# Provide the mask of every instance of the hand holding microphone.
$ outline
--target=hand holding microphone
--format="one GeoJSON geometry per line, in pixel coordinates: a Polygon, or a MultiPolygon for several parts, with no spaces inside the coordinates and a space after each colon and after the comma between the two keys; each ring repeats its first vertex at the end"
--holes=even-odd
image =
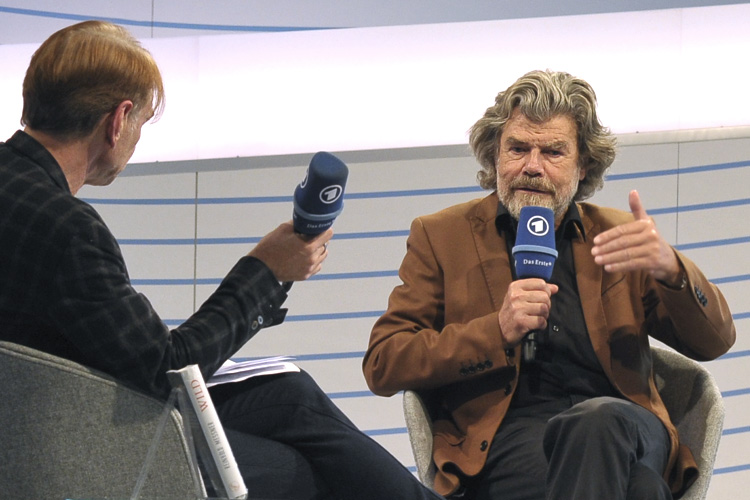
{"type": "Polygon", "coordinates": [[[312,238],[301,238],[294,228],[291,220],[280,225],[262,238],[250,252],[249,255],[257,258],[266,264],[278,281],[285,283],[305,280],[319,272],[327,255],[327,245],[333,235],[332,229],[328,229],[312,238]]]}
{"type": "Polygon", "coordinates": [[[343,208],[343,195],[348,173],[346,165],[333,155],[324,151],[314,154],[303,180],[294,190],[293,213],[293,220],[281,225],[263,238],[249,254],[263,261],[271,270],[276,278],[288,287],[295,281],[302,281],[319,272],[327,255],[327,245],[333,235],[332,224],[343,208]]]}
{"type": "Polygon", "coordinates": [[[308,168],[304,179],[296,188],[294,192],[293,218],[295,231],[300,234],[308,237],[319,234],[331,227],[334,221],[343,209],[343,196],[348,174],[348,167],[339,159],[328,152],[318,152],[313,157],[308,168]]]}
{"type": "Polygon", "coordinates": [[[522,356],[524,361],[529,362],[535,360],[538,343],[539,330],[545,327],[551,304],[550,296],[557,292],[557,286],[546,283],[551,277],[557,254],[555,245],[554,216],[552,210],[544,207],[527,206],[522,208],[520,214],[515,245],[512,250],[517,280],[511,284],[500,313],[501,326],[508,341],[523,336],[522,356]]]}

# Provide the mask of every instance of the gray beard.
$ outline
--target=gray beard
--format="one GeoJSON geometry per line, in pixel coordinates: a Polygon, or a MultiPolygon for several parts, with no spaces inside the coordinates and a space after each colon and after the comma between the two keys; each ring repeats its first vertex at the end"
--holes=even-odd
{"type": "Polygon", "coordinates": [[[548,208],[552,210],[554,214],[556,223],[560,222],[564,216],[570,203],[574,198],[578,188],[579,181],[576,177],[569,187],[571,192],[565,199],[561,199],[559,192],[555,193],[554,197],[550,199],[549,196],[530,194],[513,194],[513,191],[509,188],[501,190],[499,186],[497,191],[500,201],[510,214],[513,219],[519,220],[521,209],[525,206],[538,206],[548,208]]]}

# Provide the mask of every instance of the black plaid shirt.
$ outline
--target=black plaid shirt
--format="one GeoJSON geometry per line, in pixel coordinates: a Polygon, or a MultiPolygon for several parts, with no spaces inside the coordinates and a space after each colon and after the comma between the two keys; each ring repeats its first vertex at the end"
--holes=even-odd
{"type": "Polygon", "coordinates": [[[286,311],[280,308],[287,294],[267,267],[257,259],[245,257],[238,262],[211,297],[182,325],[170,331],[153,309],[147,298],[133,289],[117,242],[98,214],[91,206],[72,195],[62,171],[52,155],[29,135],[19,131],[5,143],[0,143],[0,339],[25,345],[97,368],[150,393],[166,396],[170,389],[164,372],[191,364],[199,364],[205,377],[209,376],[260,329],[283,321],[286,311]]]}

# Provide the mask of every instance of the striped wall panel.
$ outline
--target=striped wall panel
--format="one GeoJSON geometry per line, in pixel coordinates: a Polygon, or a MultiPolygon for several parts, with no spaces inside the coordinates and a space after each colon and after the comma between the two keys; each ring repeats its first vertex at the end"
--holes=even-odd
{"type": "MultiPolygon", "coordinates": [[[[296,356],[300,366],[309,371],[336,403],[364,430],[413,470],[413,462],[401,410],[401,395],[383,399],[369,393],[361,372],[361,361],[373,322],[385,308],[389,291],[398,283],[397,270],[404,253],[409,224],[413,218],[485,194],[475,186],[476,165],[464,146],[451,147],[341,153],[351,169],[343,213],[334,226],[336,233],[329,249],[330,255],[322,272],[308,281],[295,284],[286,305],[290,308],[286,323],[260,333],[237,353],[237,358],[284,354],[296,356]]],[[[750,137],[696,141],[625,141],[603,189],[591,201],[627,210],[627,191],[638,188],[646,207],[667,239],[694,261],[720,286],[731,305],[738,329],[738,342],[728,355],[707,364],[717,380],[725,397],[728,416],[708,499],[740,498],[750,476],[750,299],[747,292],[750,282],[750,137]]],[[[166,168],[160,176],[133,166],[139,175],[125,175],[107,188],[85,188],[79,193],[101,213],[122,245],[135,287],[147,294],[167,324],[179,325],[215,288],[226,271],[268,231],[291,217],[293,188],[303,177],[308,157],[296,155],[290,165],[262,169],[248,161],[248,168],[221,169],[221,159],[189,172],[166,168]]]]}

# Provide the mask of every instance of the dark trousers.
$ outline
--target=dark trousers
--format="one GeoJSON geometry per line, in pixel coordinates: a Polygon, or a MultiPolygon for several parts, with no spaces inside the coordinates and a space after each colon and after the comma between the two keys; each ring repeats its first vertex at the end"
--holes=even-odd
{"type": "Polygon", "coordinates": [[[330,400],[308,374],[302,372],[259,377],[236,383],[212,387],[211,394],[252,500],[310,500],[314,499],[365,500],[403,499],[407,500],[439,500],[443,498],[422,486],[413,474],[377,443],[360,431],[330,400]]]}
{"type": "Polygon", "coordinates": [[[535,406],[534,409],[514,410],[503,422],[491,445],[486,466],[478,477],[467,479],[467,491],[463,498],[470,500],[671,500],[672,496],[662,474],[667,465],[670,442],[666,429],[656,416],[636,404],[618,398],[602,397],[587,400],[571,406],[571,402],[563,401],[535,406]]]}

